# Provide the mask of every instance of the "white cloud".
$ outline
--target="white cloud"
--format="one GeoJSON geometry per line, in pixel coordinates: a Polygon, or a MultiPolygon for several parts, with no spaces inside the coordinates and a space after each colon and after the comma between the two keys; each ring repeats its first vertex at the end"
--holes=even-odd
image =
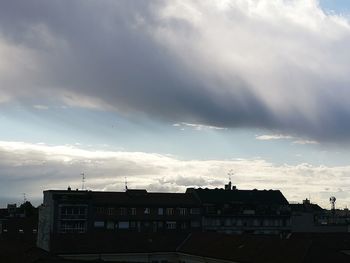
{"type": "Polygon", "coordinates": [[[37,105],[33,105],[33,108],[40,110],[48,110],[49,108],[49,107],[45,105],[35,104],[37,105]]]}
{"type": "Polygon", "coordinates": [[[287,139],[291,139],[295,138],[293,136],[277,134],[271,134],[269,135],[262,135],[256,136],[256,139],[259,140],[274,140],[287,139]]]}
{"type": "Polygon", "coordinates": [[[185,127],[191,128],[198,131],[207,130],[224,130],[227,128],[221,127],[206,125],[191,123],[182,122],[180,123],[176,123],[172,125],[175,127],[180,127],[181,130],[184,130],[185,127]]]}
{"type": "Polygon", "coordinates": [[[75,92],[70,92],[66,91],[62,96],[62,101],[64,102],[66,106],[73,107],[85,108],[89,109],[102,110],[115,110],[115,107],[114,107],[97,97],[92,97],[81,94],[73,93],[75,92]]]}
{"type": "Polygon", "coordinates": [[[293,140],[292,143],[295,144],[300,144],[302,145],[311,144],[315,145],[320,143],[314,140],[309,140],[292,136],[291,135],[273,134],[267,134],[265,135],[257,135],[255,138],[258,140],[268,141],[269,140],[293,140]]]}
{"type": "Polygon", "coordinates": [[[307,140],[299,139],[295,141],[292,142],[295,144],[303,144],[301,145],[310,144],[318,144],[320,143],[314,140],[307,140]]]}
{"type": "Polygon", "coordinates": [[[239,189],[280,189],[289,201],[300,201],[311,194],[313,200],[328,208],[328,197],[334,195],[338,198],[337,203],[339,207],[349,206],[350,198],[350,166],[315,166],[305,163],[301,163],[297,165],[277,165],[261,159],[204,160],[181,160],[173,156],[139,152],[89,150],[70,145],[56,146],[18,142],[12,142],[0,141],[0,191],[2,196],[7,197],[20,196],[24,191],[28,197],[38,199],[44,189],[64,189],[69,185],[73,188],[81,187],[81,172],[85,173],[87,180],[86,184],[89,189],[120,191],[124,189],[124,179],[126,175],[129,188],[146,188],[153,191],[184,191],[186,187],[222,187],[227,180],[229,171],[234,170],[233,182],[239,189]]]}

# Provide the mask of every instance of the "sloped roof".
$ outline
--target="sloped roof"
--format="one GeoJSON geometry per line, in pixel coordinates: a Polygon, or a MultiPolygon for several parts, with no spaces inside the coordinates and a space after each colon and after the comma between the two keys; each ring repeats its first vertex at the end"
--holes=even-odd
{"type": "Polygon", "coordinates": [[[278,190],[235,190],[213,189],[203,189],[199,188],[190,190],[193,191],[202,203],[211,203],[215,204],[220,203],[238,203],[256,204],[267,205],[288,205],[288,202],[281,192],[278,190]]]}
{"type": "Polygon", "coordinates": [[[157,193],[147,192],[144,194],[131,194],[127,191],[128,192],[114,193],[93,192],[93,199],[95,204],[104,203],[108,203],[118,205],[135,205],[135,206],[139,205],[143,206],[152,205],[181,206],[188,206],[188,205],[192,206],[199,205],[198,201],[194,197],[192,194],[180,193],[157,193]]]}
{"type": "Polygon", "coordinates": [[[102,205],[130,206],[174,206],[198,206],[199,204],[198,200],[190,193],[171,193],[149,192],[145,190],[140,189],[134,190],[132,189],[125,192],[116,192],[94,191],[83,191],[51,190],[47,191],[54,194],[54,198],[61,198],[65,196],[67,200],[90,200],[95,206],[102,205]]]}
{"type": "Polygon", "coordinates": [[[318,204],[314,204],[310,203],[311,204],[290,204],[292,211],[301,212],[322,212],[324,209],[319,206],[318,204]]]}

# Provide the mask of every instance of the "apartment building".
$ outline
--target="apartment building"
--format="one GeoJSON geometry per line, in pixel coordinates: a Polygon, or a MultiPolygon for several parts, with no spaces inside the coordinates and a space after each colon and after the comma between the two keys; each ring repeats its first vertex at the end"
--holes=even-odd
{"type": "Polygon", "coordinates": [[[68,234],[81,234],[107,232],[192,232],[201,230],[201,209],[198,200],[190,193],[151,193],[144,190],[128,190],[121,192],[73,191],[70,189],[66,190],[54,190],[44,191],[44,200],[43,205],[39,210],[39,223],[38,246],[49,251],[52,244],[56,237],[68,234]]]}
{"type": "Polygon", "coordinates": [[[207,232],[211,231],[232,234],[241,234],[245,233],[260,234],[283,234],[291,232],[291,221],[290,219],[291,213],[288,202],[279,190],[238,190],[229,183],[224,189],[187,189],[186,193],[192,193],[200,202],[202,214],[202,231],[207,232]]]}
{"type": "Polygon", "coordinates": [[[238,190],[230,184],[223,189],[199,189],[190,188],[184,193],[166,193],[148,192],[143,189],[129,189],[124,192],[109,192],[61,190],[52,190],[44,191],[44,203],[39,209],[38,246],[48,251],[58,248],[66,239],[71,239],[79,236],[79,240],[96,236],[100,237],[126,233],[140,233],[177,234],[184,235],[196,232],[208,232],[270,234],[288,233],[290,229],[290,212],[287,201],[280,191],[266,190],[238,190]]]}

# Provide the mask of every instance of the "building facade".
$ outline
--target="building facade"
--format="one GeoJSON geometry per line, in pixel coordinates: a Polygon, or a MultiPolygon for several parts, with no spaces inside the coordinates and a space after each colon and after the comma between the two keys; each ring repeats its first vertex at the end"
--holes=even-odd
{"type": "Polygon", "coordinates": [[[109,232],[187,232],[201,231],[201,209],[197,200],[190,193],[150,193],[145,190],[128,190],[124,192],[104,192],[82,191],[71,191],[70,189],[65,191],[57,190],[44,191],[44,201],[43,205],[39,210],[39,223],[38,246],[49,251],[52,243],[56,237],[68,234],[85,234],[109,232]]]}
{"type": "Polygon", "coordinates": [[[348,209],[341,210],[337,209],[331,210],[327,210],[322,208],[316,204],[311,203],[309,199],[306,198],[302,203],[294,203],[290,204],[292,214],[291,218],[292,222],[292,232],[297,233],[345,233],[350,232],[350,213],[348,209]]]}
{"type": "Polygon", "coordinates": [[[288,202],[281,192],[277,190],[238,190],[229,184],[223,189],[187,189],[187,193],[193,193],[200,202],[202,210],[202,230],[205,232],[212,231],[231,234],[241,234],[245,233],[258,234],[280,234],[289,233],[291,229],[290,210],[288,202]]]}
{"type": "Polygon", "coordinates": [[[107,192],[60,190],[52,190],[44,191],[44,203],[39,209],[38,246],[48,251],[52,251],[59,246],[58,240],[62,241],[65,237],[84,236],[91,237],[95,235],[101,237],[116,233],[174,233],[182,234],[198,232],[249,233],[260,234],[278,234],[290,231],[290,214],[288,208],[288,203],[280,191],[238,190],[230,185],[222,189],[198,189],[190,188],[184,193],[156,193],[143,190],[127,190],[123,192],[107,192]]]}

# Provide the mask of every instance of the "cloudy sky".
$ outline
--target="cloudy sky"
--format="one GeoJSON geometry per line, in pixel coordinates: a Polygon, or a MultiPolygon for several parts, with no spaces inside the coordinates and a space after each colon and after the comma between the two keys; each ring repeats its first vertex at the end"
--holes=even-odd
{"type": "Polygon", "coordinates": [[[146,188],[150,191],[183,191],[188,187],[223,187],[231,170],[233,183],[240,189],[280,189],[289,201],[300,201],[307,197],[325,207],[329,207],[329,196],[336,195],[338,207],[350,206],[350,3],[346,0],[257,0],[139,1],[41,0],[19,1],[14,0],[0,2],[0,206],[10,202],[21,202],[23,192],[34,204],[40,204],[44,189],[81,188],[81,173],[86,174],[86,188],[94,190],[123,191],[126,176],[129,188],[146,188]]]}

